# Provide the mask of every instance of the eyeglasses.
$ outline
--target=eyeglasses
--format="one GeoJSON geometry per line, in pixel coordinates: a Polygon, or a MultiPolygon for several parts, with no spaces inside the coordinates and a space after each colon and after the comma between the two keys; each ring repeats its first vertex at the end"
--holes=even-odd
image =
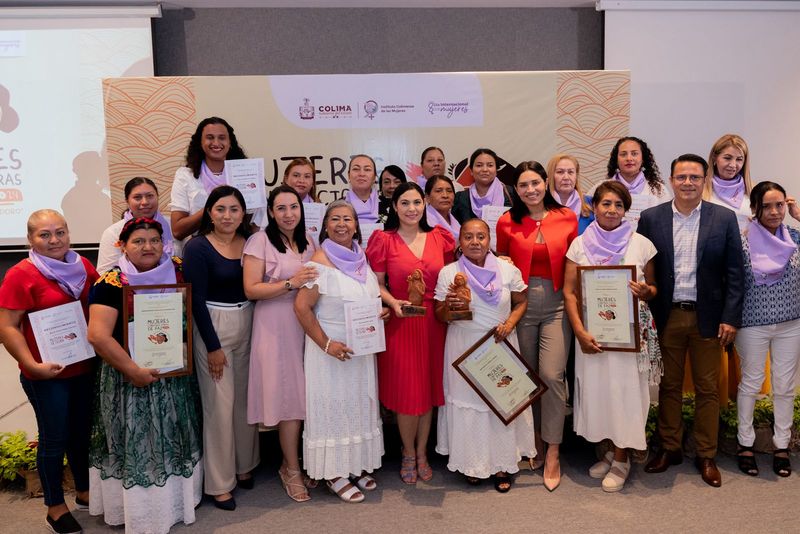
{"type": "Polygon", "coordinates": [[[678,175],[671,178],[678,183],[683,183],[687,181],[691,182],[693,184],[698,184],[703,180],[704,176],[700,175],[678,175]]]}

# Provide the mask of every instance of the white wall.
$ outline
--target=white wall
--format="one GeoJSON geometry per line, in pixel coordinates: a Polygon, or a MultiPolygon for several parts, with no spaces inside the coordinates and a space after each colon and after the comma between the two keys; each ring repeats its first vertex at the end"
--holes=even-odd
{"type": "MultiPolygon", "coordinates": [[[[641,137],[651,146],[664,177],[669,176],[669,164],[674,157],[690,151],[707,158],[713,142],[725,133],[737,133],[746,139],[750,148],[751,174],[755,182],[768,179],[782,183],[791,194],[800,195],[800,173],[797,169],[795,154],[800,145],[800,11],[685,11],[617,10],[605,11],[605,68],[611,70],[629,69],[631,73],[631,134],[641,137]]],[[[788,8],[800,3],[786,2],[788,8]]],[[[723,7],[731,2],[717,2],[723,7]]]]}

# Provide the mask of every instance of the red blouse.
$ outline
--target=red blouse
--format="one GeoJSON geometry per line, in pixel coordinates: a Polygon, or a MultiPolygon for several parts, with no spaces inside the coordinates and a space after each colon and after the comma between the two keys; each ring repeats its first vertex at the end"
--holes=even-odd
{"type": "MultiPolygon", "coordinates": [[[[564,279],[564,271],[567,249],[578,234],[578,224],[576,216],[570,209],[551,209],[542,221],[538,231],[542,232],[548,250],[554,290],[558,290],[563,287],[564,279]]],[[[531,266],[533,259],[533,251],[537,235],[537,222],[528,216],[524,216],[520,224],[513,222],[509,211],[500,217],[497,224],[497,250],[499,254],[509,256],[522,274],[523,280],[527,280],[531,275],[531,266]]]]}
{"type": "Polygon", "coordinates": [[[552,280],[552,273],[549,258],[549,254],[547,244],[543,243],[534,243],[532,251],[532,255],[531,268],[529,276],[552,280]]]}

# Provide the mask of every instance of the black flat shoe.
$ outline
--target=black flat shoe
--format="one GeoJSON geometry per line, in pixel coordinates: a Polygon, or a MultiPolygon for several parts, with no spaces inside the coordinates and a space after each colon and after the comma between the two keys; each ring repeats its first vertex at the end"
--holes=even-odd
{"type": "Polygon", "coordinates": [[[254,488],[254,479],[251,475],[251,477],[244,479],[237,479],[237,487],[242,489],[249,490],[254,488]]]}
{"type": "Polygon", "coordinates": [[[789,457],[789,451],[786,447],[782,449],[775,449],[773,452],[773,470],[775,474],[781,477],[789,477],[792,471],[791,464],[789,457]],[[786,457],[778,456],[776,454],[786,454],[786,457]]]}
{"type": "Polygon", "coordinates": [[[214,506],[222,510],[229,511],[234,511],[236,508],[236,504],[235,499],[232,497],[226,500],[220,501],[214,498],[214,506]]]}
{"type": "Polygon", "coordinates": [[[505,493],[509,492],[512,486],[512,477],[506,473],[498,474],[493,476],[494,486],[495,490],[500,493],[505,493]]]}
{"type": "Polygon", "coordinates": [[[465,474],[465,479],[468,484],[472,486],[477,486],[481,484],[482,480],[482,479],[476,477],[466,476],[465,474]]]}
{"type": "Polygon", "coordinates": [[[740,471],[750,476],[758,476],[759,471],[752,446],[747,447],[739,445],[737,452],[737,461],[740,471]],[[751,455],[743,455],[744,452],[749,452],[751,455]]]}
{"type": "Polygon", "coordinates": [[[46,517],[46,523],[49,530],[54,533],[59,534],[78,534],[83,532],[81,527],[69,511],[60,516],[57,520],[53,520],[48,514],[46,517]]]}

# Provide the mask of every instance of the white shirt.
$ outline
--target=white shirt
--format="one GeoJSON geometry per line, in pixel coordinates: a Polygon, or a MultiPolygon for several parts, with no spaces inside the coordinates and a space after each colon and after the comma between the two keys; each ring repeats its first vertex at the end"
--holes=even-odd
{"type": "Polygon", "coordinates": [[[709,202],[728,208],[735,212],[740,232],[744,231],[748,228],[751,221],[752,213],[750,207],[750,200],[748,195],[744,194],[741,204],[738,209],[735,209],[727,203],[720,199],[713,190],[709,202]]]}
{"type": "Polygon", "coordinates": [[[695,302],[697,298],[696,278],[697,264],[697,248],[702,201],[692,211],[687,217],[678,211],[673,200],[671,204],[673,216],[674,279],[673,302],[690,301],[695,302]]]}

